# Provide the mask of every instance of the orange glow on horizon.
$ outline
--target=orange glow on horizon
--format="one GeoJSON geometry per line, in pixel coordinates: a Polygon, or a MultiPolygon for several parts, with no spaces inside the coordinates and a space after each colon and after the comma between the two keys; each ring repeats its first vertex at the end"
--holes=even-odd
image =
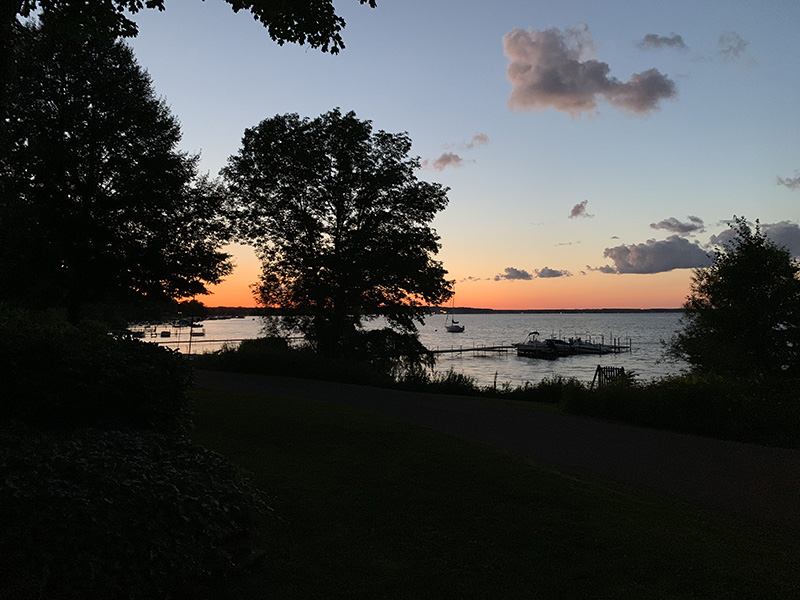
{"type": "MultiPolygon", "coordinates": [[[[527,281],[461,281],[456,284],[455,305],[461,307],[484,308],[499,310],[551,309],[652,308],[680,308],[689,292],[691,270],[685,269],[665,273],[641,275],[616,275],[596,273],[571,277],[539,278],[527,281]]],[[[211,295],[197,298],[209,307],[257,307],[250,287],[259,279],[260,263],[251,248],[241,246],[228,250],[237,256],[235,271],[219,285],[210,286],[211,295]]]]}
{"type": "Polygon", "coordinates": [[[677,270],[665,273],[640,275],[629,274],[619,275],[592,273],[588,275],[526,281],[464,281],[456,284],[455,306],[501,310],[548,309],[655,308],[680,308],[689,292],[691,270],[677,270]]]}

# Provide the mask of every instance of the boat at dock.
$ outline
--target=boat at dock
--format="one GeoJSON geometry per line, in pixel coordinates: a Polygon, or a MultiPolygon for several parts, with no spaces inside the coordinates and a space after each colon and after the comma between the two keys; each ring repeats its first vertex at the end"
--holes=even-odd
{"type": "Polygon", "coordinates": [[[539,331],[534,331],[529,333],[525,340],[521,343],[513,344],[517,351],[517,356],[550,359],[555,359],[560,356],[558,350],[553,343],[547,343],[553,340],[539,340],[539,331]]]}
{"type": "Polygon", "coordinates": [[[617,343],[610,345],[586,341],[579,337],[571,338],[567,341],[555,338],[540,340],[538,331],[532,331],[522,343],[513,344],[517,351],[517,356],[551,359],[575,355],[620,353],[630,351],[630,345],[621,345],[617,343]]]}

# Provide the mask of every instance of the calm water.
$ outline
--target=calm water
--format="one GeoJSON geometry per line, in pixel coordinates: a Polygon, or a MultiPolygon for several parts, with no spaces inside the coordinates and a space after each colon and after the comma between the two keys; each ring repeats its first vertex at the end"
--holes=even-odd
{"type": "MultiPolygon", "coordinates": [[[[661,340],[668,340],[679,327],[680,313],[620,313],[615,314],[494,314],[458,315],[457,320],[466,327],[465,332],[456,334],[445,332],[445,315],[431,315],[420,330],[420,340],[431,350],[506,345],[523,341],[530,331],[539,331],[541,338],[554,337],[565,339],[576,337],[608,344],[615,340],[624,345],[631,344],[631,351],[619,354],[570,356],[551,361],[517,356],[513,350],[503,353],[465,352],[461,354],[441,354],[435,370],[446,371],[450,369],[472,376],[482,385],[509,383],[514,386],[539,382],[542,378],[558,374],[590,382],[598,364],[605,366],[621,366],[645,380],[679,372],[684,365],[664,361],[661,340]]],[[[204,337],[192,337],[189,349],[189,328],[171,328],[171,338],[148,337],[148,339],[192,354],[219,349],[226,340],[240,340],[258,337],[262,326],[259,318],[247,317],[243,319],[203,321],[204,337]]],[[[165,327],[158,327],[157,334],[165,327]]]]}

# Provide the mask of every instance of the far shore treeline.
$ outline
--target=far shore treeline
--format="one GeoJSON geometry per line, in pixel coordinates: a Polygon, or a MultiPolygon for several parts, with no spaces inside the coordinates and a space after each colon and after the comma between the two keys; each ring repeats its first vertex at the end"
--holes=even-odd
{"type": "MultiPolygon", "coordinates": [[[[439,314],[449,312],[455,314],[625,314],[668,313],[683,313],[685,309],[677,308],[648,308],[644,309],[630,308],[573,309],[501,309],[462,307],[431,306],[427,308],[430,314],[439,314]]],[[[217,306],[213,307],[203,306],[198,309],[204,314],[210,316],[221,316],[225,315],[238,316],[279,316],[286,313],[286,309],[258,307],[235,307],[217,306]]]]}

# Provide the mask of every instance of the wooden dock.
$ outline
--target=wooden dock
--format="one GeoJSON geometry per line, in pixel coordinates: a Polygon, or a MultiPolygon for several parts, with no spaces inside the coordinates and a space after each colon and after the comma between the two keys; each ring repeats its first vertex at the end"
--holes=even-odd
{"type": "Polygon", "coordinates": [[[512,345],[496,345],[492,346],[466,346],[453,347],[446,349],[435,349],[430,351],[431,353],[436,354],[461,353],[469,352],[476,353],[489,353],[491,352],[504,353],[516,347],[512,345]]]}

